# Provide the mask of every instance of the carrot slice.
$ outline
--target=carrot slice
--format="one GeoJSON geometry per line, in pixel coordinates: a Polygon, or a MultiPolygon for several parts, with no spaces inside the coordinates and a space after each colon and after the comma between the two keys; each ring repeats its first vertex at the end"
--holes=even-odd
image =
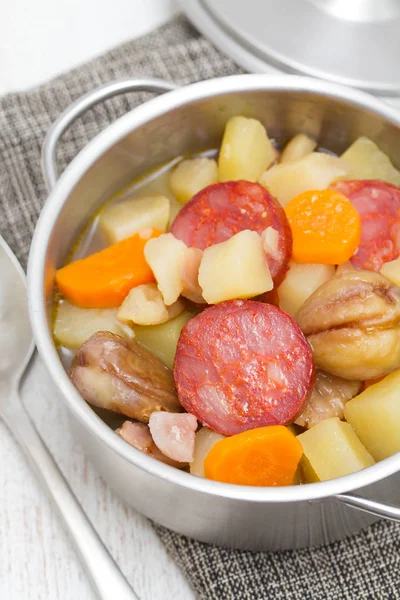
{"type": "Polygon", "coordinates": [[[376,379],[366,380],[363,383],[362,387],[362,391],[363,391],[369,387],[370,387],[383,380],[386,376],[383,376],[376,379]]]}
{"type": "Polygon", "coordinates": [[[351,203],[345,196],[334,190],[314,190],[303,193],[291,200],[285,209],[293,234],[293,259],[299,263],[341,264],[349,260],[359,246],[361,234],[361,227],[359,215],[351,203]]]}
{"type": "Polygon", "coordinates": [[[56,272],[56,282],[60,292],[64,296],[74,304],[86,308],[109,308],[119,306],[132,288],[141,284],[155,282],[153,274],[144,257],[144,247],[149,239],[161,235],[162,231],[155,229],[146,229],[131,236],[81,260],[70,263],[56,272]]]}
{"type": "Polygon", "coordinates": [[[263,486],[284,486],[292,484],[300,459],[303,453],[302,445],[288,428],[279,425],[258,428],[237,434],[217,442],[206,457],[204,464],[205,477],[213,480],[240,485],[263,486]]]}

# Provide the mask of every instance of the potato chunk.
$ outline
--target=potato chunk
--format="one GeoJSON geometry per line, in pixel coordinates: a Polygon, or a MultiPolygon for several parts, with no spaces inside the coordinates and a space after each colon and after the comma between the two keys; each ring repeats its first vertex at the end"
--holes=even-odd
{"type": "Polygon", "coordinates": [[[286,145],[280,157],[279,163],[284,163],[299,159],[313,152],[317,146],[317,142],[304,134],[300,134],[293,136],[286,145]]]}
{"type": "Polygon", "coordinates": [[[397,286],[400,286],[400,257],[394,260],[383,264],[380,270],[381,274],[386,277],[393,283],[397,286]]]}
{"type": "Polygon", "coordinates": [[[163,297],[164,303],[168,306],[176,302],[183,289],[182,275],[182,270],[187,247],[182,241],[177,239],[171,232],[149,240],[144,249],[145,259],[152,270],[157,282],[158,287],[163,297]]]}
{"type": "Polygon", "coordinates": [[[271,290],[273,285],[261,238],[255,231],[243,230],[224,242],[211,246],[204,251],[199,271],[199,283],[203,291],[203,298],[210,304],[215,304],[227,300],[238,298],[250,298],[271,290]]]}
{"type": "Polygon", "coordinates": [[[294,316],[306,300],[321,284],[332,278],[335,274],[335,268],[333,265],[315,264],[299,264],[292,261],[288,272],[284,280],[278,288],[279,305],[281,309],[293,316],[294,316]]]}
{"type": "Polygon", "coordinates": [[[400,402],[399,397],[400,369],[386,377],[381,381],[369,387],[363,392],[348,402],[345,408],[345,417],[367,449],[376,460],[382,460],[400,451],[400,402]]]}
{"type": "Polygon", "coordinates": [[[373,141],[366,137],[362,136],[355,141],[340,157],[349,165],[350,169],[346,175],[345,179],[380,179],[400,187],[400,172],[392,164],[389,158],[373,141]]]}
{"type": "Polygon", "coordinates": [[[288,202],[301,193],[311,190],[324,189],[328,187],[333,182],[343,178],[347,174],[349,169],[344,161],[336,157],[323,153],[314,152],[302,158],[281,164],[275,165],[263,173],[259,180],[262,185],[267,188],[274,197],[278,199],[282,206],[286,206],[288,202]]]}
{"type": "Polygon", "coordinates": [[[213,159],[202,157],[190,159],[181,161],[172,173],[169,182],[170,189],[176,198],[180,203],[185,204],[197,193],[204,188],[218,181],[218,171],[217,162],[213,159]]]}
{"type": "Polygon", "coordinates": [[[137,340],[149,350],[166,365],[172,369],[175,356],[177,343],[182,329],[190,319],[194,317],[195,313],[186,310],[176,317],[163,324],[152,326],[133,326],[133,330],[137,340]]]}
{"type": "Polygon", "coordinates": [[[245,180],[249,181],[256,182],[263,172],[266,169],[275,161],[277,153],[270,140],[264,127],[260,121],[242,116],[237,116],[230,118],[226,125],[219,156],[218,169],[219,181],[245,180]]]}
{"type": "Polygon", "coordinates": [[[115,243],[123,239],[125,239],[144,229],[155,228],[162,231],[166,231],[170,215],[170,202],[168,198],[164,196],[148,196],[150,197],[135,198],[122,201],[108,205],[103,209],[100,215],[99,224],[100,228],[111,243],[115,243]]]}
{"type": "Polygon", "coordinates": [[[320,422],[311,429],[299,435],[298,439],[303,446],[305,462],[303,475],[306,482],[324,481],[350,474],[372,465],[375,461],[361,442],[350,425],[341,421],[337,418],[332,418],[320,422]]]}
{"type": "Polygon", "coordinates": [[[103,330],[118,334],[128,339],[134,337],[134,331],[118,322],[117,317],[117,309],[112,308],[108,309],[88,309],[75,306],[64,299],[60,300],[56,308],[56,315],[53,330],[55,341],[61,345],[73,349],[78,348],[97,331],[103,330]]]}
{"type": "Polygon", "coordinates": [[[200,477],[204,477],[204,460],[214,445],[219,441],[226,438],[222,435],[221,435],[206,427],[204,427],[196,433],[195,440],[194,460],[190,464],[190,473],[200,477]]]}
{"type": "Polygon", "coordinates": [[[155,283],[139,285],[131,290],[119,309],[117,315],[118,320],[123,323],[130,325],[134,324],[143,325],[154,325],[163,323],[177,316],[184,310],[185,304],[183,300],[179,298],[176,302],[167,307],[164,303],[161,293],[155,283]]]}

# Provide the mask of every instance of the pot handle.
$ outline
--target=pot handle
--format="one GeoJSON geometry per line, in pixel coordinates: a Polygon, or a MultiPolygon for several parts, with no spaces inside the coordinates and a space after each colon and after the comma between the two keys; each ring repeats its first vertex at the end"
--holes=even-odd
{"type": "Polygon", "coordinates": [[[378,517],[383,518],[400,523],[400,507],[394,506],[389,504],[368,499],[355,494],[339,494],[333,497],[341,502],[342,502],[347,506],[378,517]]]}
{"type": "Polygon", "coordinates": [[[42,150],[42,167],[46,184],[49,191],[55,186],[58,178],[58,171],[56,157],[56,151],[57,145],[61,137],[74,121],[96,105],[101,102],[118,95],[129,92],[149,92],[160,94],[174,90],[177,86],[166,81],[155,79],[130,79],[126,80],[120,80],[109,83],[90,91],[71,104],[56,120],[50,127],[45,137],[42,150]]]}

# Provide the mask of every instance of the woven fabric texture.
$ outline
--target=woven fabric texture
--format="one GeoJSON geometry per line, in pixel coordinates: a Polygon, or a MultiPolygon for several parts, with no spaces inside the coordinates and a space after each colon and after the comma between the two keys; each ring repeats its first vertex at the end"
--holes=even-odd
{"type": "MultiPolygon", "coordinates": [[[[82,94],[103,83],[125,77],[152,76],[184,84],[207,78],[241,73],[241,69],[204,39],[182,17],[178,17],[149,35],[124,45],[30,92],[8,95],[0,100],[0,232],[25,266],[35,224],[46,193],[40,162],[40,154],[45,132],[61,111],[82,94]]],[[[208,600],[394,600],[400,598],[400,527],[390,523],[380,522],[353,538],[317,549],[276,553],[254,553],[216,548],[185,538],[158,526],[156,530],[168,549],[190,579],[200,598],[208,600]]],[[[137,94],[115,98],[95,108],[78,121],[64,136],[59,151],[59,165],[62,170],[79,150],[104,127],[145,99],[145,95],[137,94]]]]}

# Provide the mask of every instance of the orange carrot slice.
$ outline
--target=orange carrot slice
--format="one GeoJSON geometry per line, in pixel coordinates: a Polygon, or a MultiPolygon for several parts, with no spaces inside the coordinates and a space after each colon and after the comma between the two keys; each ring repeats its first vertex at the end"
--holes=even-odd
{"type": "Polygon", "coordinates": [[[288,428],[279,425],[258,428],[237,434],[217,442],[206,457],[204,464],[205,477],[213,480],[240,485],[263,486],[284,486],[292,484],[300,459],[303,453],[302,445],[288,428]]]}
{"type": "Polygon", "coordinates": [[[291,200],[285,209],[293,234],[293,259],[299,263],[341,264],[349,260],[359,246],[361,234],[361,227],[359,215],[349,200],[343,195],[333,190],[314,190],[303,193],[291,200]]]}
{"type": "Polygon", "coordinates": [[[381,381],[386,377],[384,376],[383,376],[376,379],[366,380],[364,381],[362,387],[362,391],[363,391],[369,387],[370,387],[381,381]]]}
{"type": "Polygon", "coordinates": [[[147,229],[112,245],[101,251],[67,265],[56,272],[56,282],[60,292],[64,296],[74,304],[86,308],[109,308],[119,306],[132,288],[141,284],[155,282],[153,274],[144,257],[144,247],[149,239],[161,235],[162,231],[155,229],[147,229]]]}

